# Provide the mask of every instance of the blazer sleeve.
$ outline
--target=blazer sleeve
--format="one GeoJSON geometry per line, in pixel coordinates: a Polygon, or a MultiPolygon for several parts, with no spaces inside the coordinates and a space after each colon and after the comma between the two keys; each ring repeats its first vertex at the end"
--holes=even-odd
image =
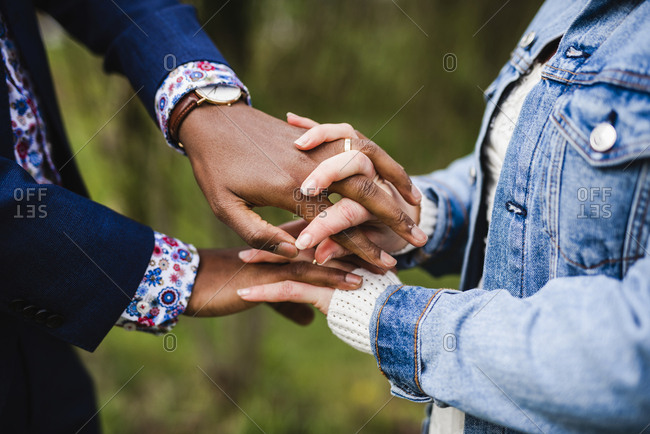
{"type": "Polygon", "coordinates": [[[37,0],[36,5],[56,19],[66,30],[96,53],[104,57],[106,71],[122,73],[127,77],[143,102],[147,110],[155,120],[154,101],[156,92],[166,76],[178,66],[196,60],[205,60],[228,65],[225,59],[211,40],[203,30],[197,19],[193,6],[180,4],[175,0],[136,0],[117,2],[110,0],[37,0]]]}
{"type": "Polygon", "coordinates": [[[38,185],[31,176],[13,161],[0,157],[0,238],[5,245],[0,251],[3,274],[0,295],[0,307],[2,314],[34,323],[56,337],[87,350],[94,350],[129,303],[142,279],[153,250],[153,230],[57,185],[38,185]]]}

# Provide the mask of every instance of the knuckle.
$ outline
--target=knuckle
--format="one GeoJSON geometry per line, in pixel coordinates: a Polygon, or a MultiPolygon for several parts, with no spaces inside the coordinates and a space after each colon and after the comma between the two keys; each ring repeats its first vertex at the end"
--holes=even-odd
{"type": "Polygon", "coordinates": [[[305,262],[295,262],[291,264],[291,272],[292,276],[301,277],[307,274],[307,263],[305,262]]]}
{"type": "Polygon", "coordinates": [[[411,218],[405,213],[404,212],[400,210],[397,214],[395,218],[395,221],[398,226],[402,227],[407,227],[411,226],[412,222],[411,218]]]}
{"type": "Polygon", "coordinates": [[[366,177],[358,177],[358,190],[361,196],[366,197],[374,197],[376,193],[377,189],[376,184],[370,179],[366,177]]]}
{"type": "Polygon", "coordinates": [[[378,149],[378,146],[373,142],[369,140],[362,140],[362,145],[360,149],[363,153],[369,157],[371,157],[375,155],[378,149]]]}
{"type": "Polygon", "coordinates": [[[353,134],[355,130],[354,129],[351,124],[347,123],[342,123],[340,124],[343,129],[345,129],[348,134],[353,134]]]}
{"type": "Polygon", "coordinates": [[[290,281],[285,280],[285,281],[280,282],[278,291],[279,299],[285,301],[291,300],[292,299],[294,294],[294,290],[292,282],[290,281]]]}
{"type": "Polygon", "coordinates": [[[358,211],[358,204],[351,200],[343,198],[340,202],[339,208],[339,212],[342,218],[348,224],[352,224],[356,223],[360,215],[358,211]]]}
{"type": "Polygon", "coordinates": [[[362,153],[357,157],[360,171],[363,173],[370,172],[374,171],[374,166],[372,162],[369,157],[362,153]]]}

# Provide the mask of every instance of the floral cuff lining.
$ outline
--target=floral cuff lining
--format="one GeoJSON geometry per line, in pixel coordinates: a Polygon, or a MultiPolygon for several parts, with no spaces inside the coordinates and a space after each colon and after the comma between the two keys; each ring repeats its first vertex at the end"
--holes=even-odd
{"type": "Polygon", "coordinates": [[[149,332],[155,334],[163,334],[170,331],[178,321],[178,316],[185,311],[193,288],[199,263],[199,255],[195,247],[154,231],[155,239],[154,249],[148,267],[134,297],[115,324],[127,330],[137,330],[149,332]]]}
{"type": "Polygon", "coordinates": [[[223,64],[206,61],[192,61],[177,67],[167,76],[158,90],[155,97],[155,110],[158,123],[169,145],[183,154],[184,150],[173,143],[169,134],[168,123],[171,113],[176,104],[183,96],[197,88],[214,84],[225,84],[241,88],[247,94],[247,104],[251,104],[248,90],[235,74],[231,68],[223,64]]]}

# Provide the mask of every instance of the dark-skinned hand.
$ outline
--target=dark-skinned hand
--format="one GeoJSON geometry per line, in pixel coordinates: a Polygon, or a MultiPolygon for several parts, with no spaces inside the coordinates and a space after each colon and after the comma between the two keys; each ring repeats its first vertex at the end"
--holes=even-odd
{"type": "MultiPolygon", "coordinates": [[[[310,222],[332,204],[324,194],[313,197],[304,196],[299,189],[304,179],[323,161],[344,151],[344,139],[324,144],[308,152],[301,151],[292,143],[306,131],[239,102],[230,106],[203,105],[192,111],[183,122],[179,130],[179,139],[186,151],[198,183],[216,216],[238,233],[250,246],[292,258],[298,254],[293,236],[261,219],[252,209],[253,207],[272,206],[288,210],[310,222]]],[[[415,223],[390,196],[366,177],[358,175],[332,184],[328,190],[356,201],[407,241],[415,245],[423,244],[411,234],[415,223]]],[[[403,168],[375,143],[367,139],[351,138],[351,148],[362,152],[370,158],[378,174],[392,183],[408,203],[417,204],[421,198],[403,168]]],[[[351,228],[336,236],[337,243],[372,264],[388,269],[395,265],[395,260],[370,241],[358,228],[351,228]]]]}
{"type": "MultiPolygon", "coordinates": [[[[314,289],[324,287],[344,289],[358,289],[362,278],[350,272],[357,267],[337,261],[330,267],[314,265],[308,262],[295,262],[283,264],[243,264],[237,254],[243,249],[198,249],[201,259],[193,290],[184,315],[200,317],[229,315],[252,307],[259,303],[244,302],[237,294],[237,289],[266,284],[279,283],[291,288],[297,284],[314,289]]],[[[313,318],[312,308],[306,305],[290,303],[270,303],[270,305],[280,313],[299,324],[308,324],[313,318]]]]}

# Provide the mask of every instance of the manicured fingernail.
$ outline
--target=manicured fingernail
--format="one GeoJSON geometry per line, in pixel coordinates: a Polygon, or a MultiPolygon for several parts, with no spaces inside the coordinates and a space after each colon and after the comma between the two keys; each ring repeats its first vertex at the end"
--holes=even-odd
{"type": "Polygon", "coordinates": [[[412,228],[411,233],[415,239],[415,241],[419,244],[424,244],[428,239],[427,235],[416,225],[412,228]]]}
{"type": "Polygon", "coordinates": [[[243,288],[245,289],[241,289],[237,290],[237,292],[238,296],[243,297],[244,297],[250,294],[250,292],[251,292],[249,288],[243,288]]]}
{"type": "Polygon", "coordinates": [[[417,201],[420,201],[422,198],[422,194],[419,189],[415,184],[412,184],[411,187],[411,192],[414,197],[417,201]]]}
{"type": "Polygon", "coordinates": [[[238,257],[243,261],[247,261],[251,259],[251,255],[252,251],[248,250],[243,250],[238,253],[238,257]]]}
{"type": "MultiPolygon", "coordinates": [[[[318,263],[318,265],[324,265],[332,259],[333,255],[334,254],[330,254],[322,263],[318,263]]],[[[315,258],[314,261],[316,261],[315,258]]]]}
{"type": "Polygon", "coordinates": [[[310,247],[313,240],[313,239],[312,235],[308,233],[305,233],[300,235],[296,241],[295,245],[299,250],[303,250],[308,248],[310,247]]]}
{"type": "Polygon", "coordinates": [[[308,179],[302,184],[301,189],[301,193],[306,196],[315,196],[317,193],[317,184],[315,180],[311,179],[308,179]]]}
{"type": "Polygon", "coordinates": [[[300,147],[305,147],[308,141],[308,138],[303,135],[294,142],[294,143],[300,147]]]}
{"type": "Polygon", "coordinates": [[[294,257],[299,254],[298,247],[293,244],[286,242],[281,242],[273,248],[273,253],[283,256],[288,257],[294,257]]]}
{"type": "Polygon", "coordinates": [[[362,280],[362,277],[359,276],[351,273],[348,273],[345,277],[345,281],[348,283],[352,284],[357,285],[361,284],[362,280]]]}
{"type": "Polygon", "coordinates": [[[380,257],[382,263],[387,267],[391,268],[395,266],[397,262],[394,258],[384,251],[382,251],[380,257]]]}
{"type": "Polygon", "coordinates": [[[296,116],[295,114],[291,112],[287,112],[286,115],[287,117],[292,116],[296,116]]]}

